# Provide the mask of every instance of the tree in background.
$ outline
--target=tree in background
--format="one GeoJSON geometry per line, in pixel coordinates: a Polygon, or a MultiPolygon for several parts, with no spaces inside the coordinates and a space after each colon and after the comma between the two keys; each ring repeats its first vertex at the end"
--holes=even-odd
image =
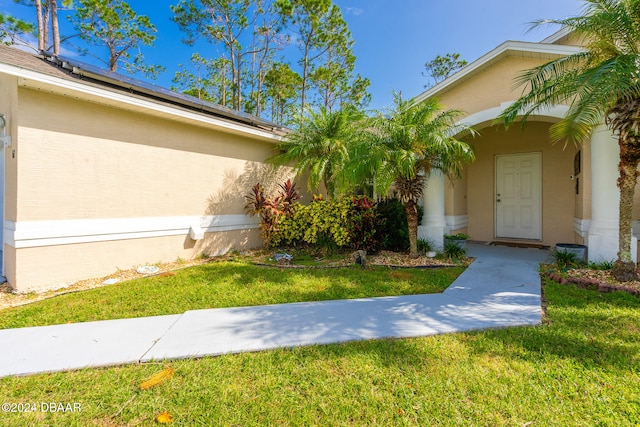
{"type": "Polygon", "coordinates": [[[361,138],[352,148],[349,162],[345,168],[353,184],[370,179],[373,181],[375,194],[388,194],[392,188],[405,208],[409,232],[410,254],[413,258],[418,256],[417,244],[418,202],[422,195],[426,181],[432,171],[437,170],[452,178],[458,177],[463,166],[473,161],[475,157],[471,145],[457,137],[475,133],[472,129],[455,123],[462,113],[457,110],[444,110],[436,99],[431,98],[419,104],[403,100],[400,94],[394,94],[394,107],[390,110],[374,117],[368,127],[369,138],[361,138]]]}
{"type": "MultiPolygon", "coordinates": [[[[221,48],[223,58],[229,61],[231,77],[230,88],[232,95],[231,108],[242,111],[246,105],[244,99],[245,95],[261,105],[260,96],[253,91],[261,92],[269,56],[271,49],[275,49],[277,35],[280,23],[271,13],[270,2],[246,0],[181,0],[177,5],[170,7],[174,14],[173,21],[188,35],[184,42],[192,46],[196,40],[201,38],[221,48]],[[252,89],[248,94],[245,87],[250,86],[255,82],[252,89]],[[249,82],[245,82],[247,74],[249,82]]],[[[250,103],[249,110],[259,111],[260,107],[250,103]]]]}
{"type": "Polygon", "coordinates": [[[297,102],[299,96],[302,80],[299,74],[293,71],[287,63],[278,62],[273,64],[270,70],[266,73],[264,84],[267,99],[271,106],[271,120],[276,123],[282,125],[286,125],[290,122],[289,118],[295,114],[297,102]]]}
{"type": "Polygon", "coordinates": [[[231,93],[228,89],[228,83],[230,80],[230,65],[229,60],[222,58],[208,60],[197,53],[193,53],[191,59],[192,67],[195,72],[195,74],[181,64],[180,69],[176,74],[172,82],[177,86],[172,86],[172,90],[180,91],[186,94],[224,106],[230,103],[230,97],[231,93]]]}
{"type": "Polygon", "coordinates": [[[336,107],[340,108],[342,104],[351,103],[350,85],[357,79],[358,90],[366,92],[369,83],[368,79],[363,79],[358,75],[354,80],[353,76],[356,58],[352,50],[354,42],[340,11],[340,9],[333,4],[326,19],[327,28],[331,37],[326,42],[326,50],[311,64],[311,72],[309,76],[310,85],[316,90],[318,100],[317,104],[331,111],[336,107]]]}
{"type": "Polygon", "coordinates": [[[31,47],[31,45],[27,39],[28,35],[37,35],[37,29],[33,24],[0,12],[0,43],[8,45],[17,45],[31,47]]]}
{"type": "MultiPolygon", "coordinates": [[[[185,44],[192,45],[201,40],[207,41],[217,48],[216,55],[198,54],[208,60],[223,58],[229,63],[229,90],[232,94],[228,107],[260,116],[265,114],[278,123],[291,122],[294,113],[287,103],[298,101],[300,107],[298,112],[302,115],[306,106],[322,106],[330,111],[345,104],[352,104],[361,108],[371,99],[367,92],[369,80],[360,76],[353,76],[355,57],[352,52],[353,41],[339,8],[329,0],[182,0],[171,8],[174,14],[173,19],[186,34],[185,44]],[[293,38],[300,51],[299,68],[283,67],[284,61],[277,57],[278,52],[287,47],[293,38]]],[[[183,68],[176,76],[174,81],[185,91],[199,93],[196,75],[183,68]]],[[[197,69],[202,65],[194,64],[197,69]]]]}
{"type": "MultiPolygon", "coordinates": [[[[331,111],[338,99],[345,99],[349,93],[349,83],[353,78],[355,59],[352,52],[353,40],[339,8],[329,0],[278,0],[276,4],[280,14],[286,17],[287,28],[294,32],[298,47],[301,53],[301,57],[299,61],[302,81],[300,97],[300,114],[304,115],[307,104],[312,104],[313,100],[309,99],[314,87],[321,101],[316,103],[331,111]]],[[[360,87],[366,89],[368,80],[361,79],[358,83],[360,87]]]]}
{"type": "Polygon", "coordinates": [[[106,59],[82,49],[82,54],[90,54],[102,62],[113,72],[117,71],[119,64],[123,66],[127,72],[132,73],[140,72],[153,79],[163,70],[162,66],[145,64],[143,54],[139,51],[142,45],[152,45],[155,40],[156,27],[152,24],[147,16],[139,15],[125,2],[121,0],[77,0],[78,5],[70,19],[78,32],[81,39],[90,45],[108,48],[108,59],[106,59]],[[132,58],[131,52],[136,50],[139,52],[132,58]]]}
{"type": "Polygon", "coordinates": [[[275,53],[290,43],[289,37],[281,33],[283,26],[282,16],[276,13],[272,3],[270,3],[265,8],[263,13],[260,17],[261,22],[257,28],[253,33],[253,40],[252,44],[257,47],[253,51],[251,62],[251,69],[248,75],[250,82],[250,101],[249,106],[244,110],[254,114],[259,117],[262,115],[262,111],[267,102],[265,85],[268,73],[279,62],[275,60],[275,53]]]}
{"type": "Polygon", "coordinates": [[[433,83],[427,83],[424,88],[428,88],[442,81],[458,70],[469,64],[465,59],[460,59],[460,53],[449,53],[444,56],[437,55],[436,58],[425,63],[425,67],[426,73],[424,72],[421,74],[426,77],[430,77],[433,79],[433,83]]]}
{"type": "MultiPolygon", "coordinates": [[[[61,40],[59,28],[58,11],[58,4],[57,0],[13,0],[16,3],[35,8],[37,27],[38,51],[48,51],[51,47],[55,55],[60,54],[61,40]],[[49,34],[53,40],[53,44],[49,46],[49,34]]],[[[62,0],[62,6],[66,8],[70,7],[74,0],[62,0]]]]}
{"type": "Polygon", "coordinates": [[[569,111],[563,119],[551,126],[551,137],[555,142],[566,138],[578,144],[588,138],[593,128],[605,123],[617,137],[620,151],[618,187],[620,191],[619,220],[619,248],[613,274],[619,282],[637,278],[636,266],[631,257],[633,203],[640,159],[640,44],[640,0],[587,0],[583,15],[564,19],[539,21],[533,25],[556,24],[572,31],[585,42],[584,51],[548,62],[523,73],[517,78],[517,84],[526,88],[522,97],[504,111],[500,117],[508,127],[521,115],[524,121],[539,108],[564,104],[569,105],[569,111]]]}

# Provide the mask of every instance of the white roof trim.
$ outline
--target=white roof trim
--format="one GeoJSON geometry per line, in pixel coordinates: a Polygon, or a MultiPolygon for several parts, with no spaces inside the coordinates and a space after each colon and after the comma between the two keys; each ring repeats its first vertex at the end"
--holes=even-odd
{"type": "Polygon", "coordinates": [[[414,102],[420,102],[465,79],[487,67],[492,62],[502,56],[506,55],[510,52],[522,52],[544,54],[562,56],[566,56],[583,51],[583,48],[571,46],[526,42],[513,41],[506,41],[491,51],[482,56],[453,75],[422,93],[414,98],[414,102]]]}
{"type": "Polygon", "coordinates": [[[553,44],[555,43],[572,32],[569,28],[565,27],[561,28],[561,29],[542,40],[541,43],[549,44],[553,44]]]}
{"type": "MultiPolygon", "coordinates": [[[[508,102],[504,102],[498,107],[486,109],[470,115],[461,120],[458,124],[471,127],[474,127],[482,123],[491,123],[510,105],[516,101],[510,101],[508,102]]],[[[531,120],[540,120],[543,118],[552,118],[561,119],[565,117],[570,107],[563,105],[557,105],[552,107],[546,107],[537,109],[531,116],[531,120]]]]}
{"type": "Polygon", "coordinates": [[[81,95],[88,101],[100,102],[110,105],[118,105],[139,111],[144,109],[149,113],[155,113],[167,117],[180,118],[223,131],[255,137],[276,142],[282,138],[268,131],[250,127],[228,120],[222,119],[164,104],[154,102],[148,99],[85,84],[80,81],[72,81],[26,69],[6,64],[0,63],[0,72],[18,77],[18,86],[56,93],[68,96],[72,93],[76,96],[81,95]]]}

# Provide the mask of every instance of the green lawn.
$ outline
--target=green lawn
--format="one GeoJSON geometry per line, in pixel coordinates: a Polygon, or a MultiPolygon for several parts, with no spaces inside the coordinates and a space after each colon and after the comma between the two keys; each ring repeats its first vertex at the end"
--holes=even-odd
{"type": "Polygon", "coordinates": [[[167,410],[174,418],[172,425],[187,426],[337,425],[370,426],[413,425],[430,426],[638,426],[640,422],[640,298],[622,294],[606,294],[552,284],[544,288],[549,308],[544,325],[412,339],[371,341],[290,349],[170,362],[176,373],[172,379],[152,389],[141,391],[137,386],[146,378],[162,369],[162,364],[154,364],[0,379],[0,395],[7,402],[44,402],[81,403],[82,411],[78,413],[1,413],[1,425],[118,426],[158,425],[153,421],[157,414],[167,410]]]}
{"type": "Polygon", "coordinates": [[[543,325],[399,340],[379,340],[278,350],[172,362],[166,364],[175,369],[175,377],[156,387],[142,391],[138,384],[164,367],[160,363],[0,379],[0,395],[5,402],[52,402],[81,404],[82,411],[73,413],[0,413],[0,425],[23,426],[40,425],[63,426],[156,426],[155,417],[163,411],[171,413],[175,426],[263,426],[267,425],[300,426],[532,426],[639,426],[640,422],[640,298],[620,293],[605,294],[551,283],[545,287],[547,316],[543,325]]]}
{"type": "Polygon", "coordinates": [[[363,270],[359,267],[316,269],[285,269],[255,266],[245,262],[214,262],[177,271],[173,276],[157,276],[138,279],[96,289],[63,295],[23,306],[0,311],[0,329],[133,317],[138,317],[182,313],[188,310],[211,308],[245,306],[311,301],[442,292],[463,271],[463,267],[436,269],[392,269],[381,267],[370,268],[363,270]]]}

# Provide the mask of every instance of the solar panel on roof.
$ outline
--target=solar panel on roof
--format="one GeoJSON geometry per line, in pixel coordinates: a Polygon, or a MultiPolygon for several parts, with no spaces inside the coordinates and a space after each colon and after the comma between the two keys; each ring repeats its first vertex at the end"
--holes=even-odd
{"type": "Polygon", "coordinates": [[[174,102],[188,107],[209,112],[230,119],[241,122],[272,129],[282,129],[282,126],[276,124],[245,113],[188,95],[169,90],[161,86],[147,82],[104,69],[99,67],[62,56],[57,56],[57,61],[65,68],[79,75],[126,89],[174,102]]]}

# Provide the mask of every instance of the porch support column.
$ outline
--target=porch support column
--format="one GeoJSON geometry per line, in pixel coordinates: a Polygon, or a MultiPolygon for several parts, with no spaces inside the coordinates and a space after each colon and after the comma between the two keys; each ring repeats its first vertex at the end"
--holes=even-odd
{"type": "Polygon", "coordinates": [[[418,238],[428,239],[434,243],[437,250],[442,250],[444,246],[444,235],[446,231],[445,206],[445,177],[440,171],[432,170],[426,182],[423,194],[424,208],[424,212],[422,220],[422,225],[418,227],[418,238]]]}
{"type": "MultiPolygon", "coordinates": [[[[591,137],[591,218],[586,243],[588,247],[588,260],[594,262],[609,261],[617,259],[618,243],[619,211],[620,195],[617,185],[619,156],[619,149],[617,139],[605,125],[600,125],[594,131],[591,137]]],[[[632,259],[637,261],[637,238],[632,237],[631,247],[632,259]]]]}

